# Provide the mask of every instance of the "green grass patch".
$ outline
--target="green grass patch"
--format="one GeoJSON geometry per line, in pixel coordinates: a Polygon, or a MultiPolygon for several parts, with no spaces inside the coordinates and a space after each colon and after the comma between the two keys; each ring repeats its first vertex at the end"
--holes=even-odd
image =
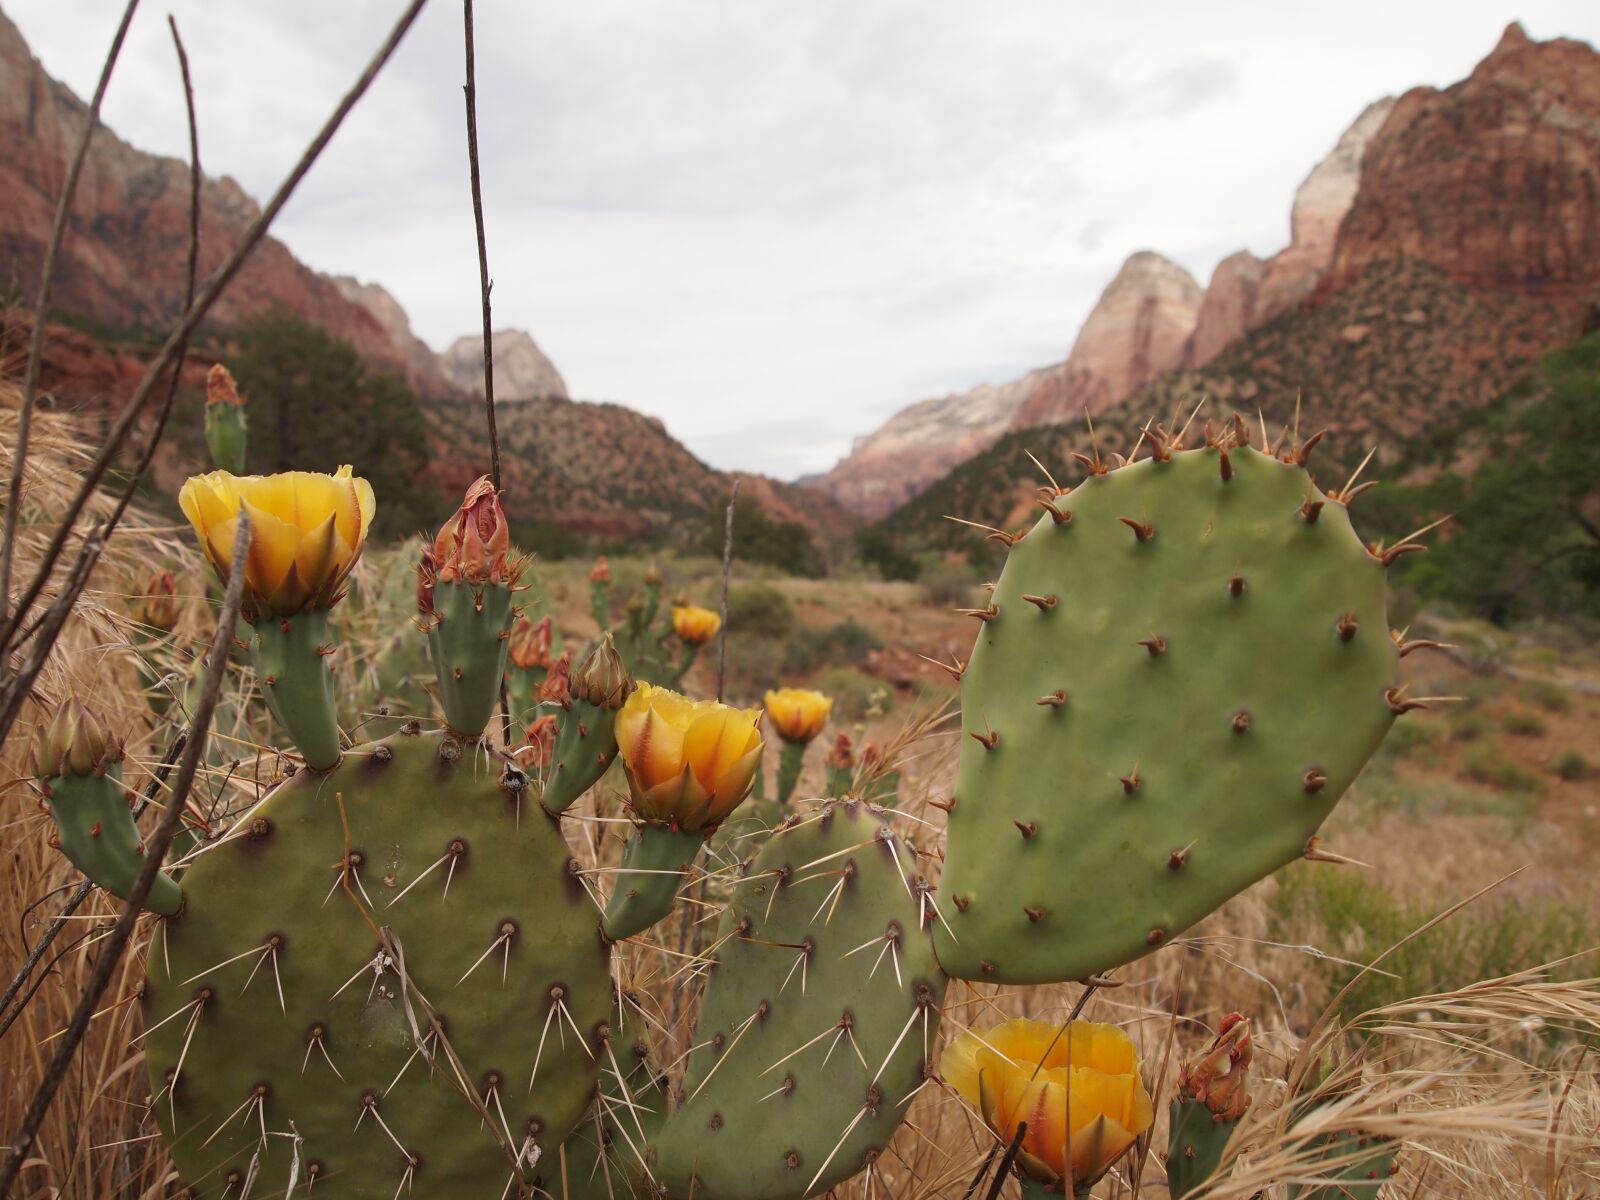
{"type": "Polygon", "coordinates": [[[1501,728],[1508,733],[1518,736],[1543,736],[1548,730],[1546,722],[1536,714],[1520,710],[1511,712],[1502,717],[1501,728]]]}
{"type": "MultiPolygon", "coordinates": [[[[1590,950],[1600,938],[1595,915],[1585,906],[1550,898],[1537,901],[1487,896],[1400,947],[1375,970],[1358,980],[1339,1007],[1346,1017],[1408,998],[1450,990],[1479,980],[1497,977],[1590,950]]],[[[1354,962],[1369,962],[1448,908],[1453,898],[1437,896],[1401,897],[1375,883],[1368,873],[1297,863],[1281,873],[1269,916],[1272,939],[1292,944],[1309,943],[1354,962]]],[[[1321,998],[1313,1007],[1321,1009],[1358,975],[1359,968],[1324,960],[1314,971],[1321,998]]],[[[1577,978],[1595,966],[1591,959],[1580,959],[1560,969],[1567,978],[1577,978]]]]}

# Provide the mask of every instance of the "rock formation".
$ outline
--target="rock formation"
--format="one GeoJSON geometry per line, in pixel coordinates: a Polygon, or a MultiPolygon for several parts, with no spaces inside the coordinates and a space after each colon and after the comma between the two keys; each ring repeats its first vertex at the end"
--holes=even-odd
{"type": "Polygon", "coordinates": [[[1204,294],[1192,276],[1179,265],[1149,250],[1131,255],[1101,295],[1081,329],[1065,364],[1065,374],[1047,378],[1024,400],[1013,419],[1012,428],[1028,428],[1098,411],[1118,402],[1159,375],[1182,364],[1189,339],[1196,326],[1204,294]]]}
{"type": "MultiPolygon", "coordinates": [[[[492,337],[494,368],[495,396],[497,402],[538,398],[568,398],[564,380],[552,362],[525,331],[514,329],[495,330],[492,337]]],[[[481,397],[483,393],[483,359],[481,334],[469,334],[456,339],[439,359],[443,369],[458,388],[481,397]]]]}
{"type": "Polygon", "coordinates": [[[1491,54],[1466,79],[1446,89],[1416,88],[1405,94],[1367,152],[1361,187],[1344,222],[1323,293],[1332,293],[1361,275],[1372,262],[1403,256],[1432,263],[1469,288],[1509,290],[1566,304],[1590,303],[1600,287],[1600,54],[1584,43],[1567,38],[1535,43],[1513,22],[1491,54]]]}
{"type": "Polygon", "coordinates": [[[916,403],[902,410],[872,433],[856,438],[850,454],[810,485],[827,493],[844,508],[873,520],[882,517],[959,463],[992,445],[1009,427],[1018,409],[1052,367],[1000,385],[984,384],[970,390],[916,403]]]}
{"type": "MultiPolygon", "coordinates": [[[[189,166],[179,160],[142,153],[102,127],[94,136],[58,261],[53,297],[55,308],[118,330],[145,330],[165,326],[182,308],[189,230],[189,166]]],[[[69,89],[51,78],[32,55],[16,27],[0,14],[0,224],[0,278],[21,282],[30,295],[39,275],[59,193],[89,113],[86,105],[69,89]]],[[[415,357],[364,305],[347,300],[335,282],[298,262],[284,245],[269,237],[262,241],[210,313],[212,323],[226,327],[274,305],[284,306],[351,342],[372,366],[401,373],[424,395],[446,394],[452,389],[434,360],[415,357]]],[[[200,270],[203,279],[229,254],[260,210],[233,179],[207,180],[203,189],[200,270]]]]}

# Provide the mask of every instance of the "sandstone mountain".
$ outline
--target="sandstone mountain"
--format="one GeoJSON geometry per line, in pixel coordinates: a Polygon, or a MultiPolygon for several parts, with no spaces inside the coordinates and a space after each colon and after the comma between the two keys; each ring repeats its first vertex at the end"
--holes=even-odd
{"type": "Polygon", "coordinates": [[[1179,265],[1149,250],[1131,255],[1101,295],[1082,326],[1066,362],[1066,387],[1038,387],[1026,398],[1012,421],[1013,429],[1050,424],[1084,412],[1100,410],[1115,403],[1162,372],[1183,364],[1187,342],[1195,327],[1204,294],[1192,276],[1179,265]]]}
{"type": "Polygon", "coordinates": [[[809,484],[851,511],[873,520],[886,515],[954,466],[993,444],[1009,427],[1018,409],[1050,368],[1001,385],[984,384],[968,391],[923,401],[902,410],[872,434],[856,438],[851,454],[809,484]]]}
{"type": "MultiPolygon", "coordinates": [[[[140,152],[103,127],[94,135],[59,258],[53,300],[59,310],[115,329],[148,330],[169,322],[182,307],[189,229],[189,166],[184,162],[140,152]]],[[[0,13],[0,279],[32,282],[38,278],[57,200],[74,148],[88,119],[87,105],[44,71],[13,24],[0,13]]],[[[337,282],[302,265],[281,242],[266,237],[212,311],[212,323],[226,327],[273,305],[283,305],[351,342],[371,365],[403,374],[417,391],[433,396],[453,390],[434,359],[418,357],[363,304],[347,299],[337,282]]],[[[206,181],[202,203],[200,267],[202,279],[230,253],[260,209],[232,178],[206,181]]]]}
{"type": "Polygon", "coordinates": [[[1002,385],[991,385],[906,408],[873,433],[857,439],[850,455],[811,483],[848,508],[872,520],[912,497],[953,465],[993,444],[1003,433],[1080,417],[1086,411],[1103,412],[1169,370],[1206,364],[1236,340],[1308,299],[1329,267],[1338,229],[1356,194],[1364,153],[1395,103],[1387,97],[1367,107],[1297,190],[1291,211],[1291,244],[1267,260],[1242,250],[1221,261],[1204,291],[1183,268],[1151,250],[1135,253],[1122,266],[1085,321],[1066,360],[1002,385]]]}
{"type": "Polygon", "coordinates": [[[1272,320],[1307,299],[1329,268],[1339,229],[1357,194],[1365,152],[1394,107],[1394,99],[1386,97],[1368,106],[1297,189],[1291,212],[1291,244],[1265,261],[1243,250],[1223,260],[1214,272],[1182,365],[1204,366],[1245,333],[1272,320]]]}
{"type": "Polygon", "coordinates": [[[1566,38],[1534,43],[1517,23],[1511,25],[1491,54],[1466,79],[1443,91],[1417,87],[1403,96],[1368,152],[1360,190],[1342,228],[1325,289],[1332,292],[1362,273],[1370,263],[1402,254],[1439,265],[1455,280],[1470,287],[1513,290],[1567,304],[1588,302],[1600,284],[1600,56],[1587,44],[1566,38]]]}
{"type": "MultiPolygon", "coordinates": [[[[496,402],[537,398],[569,398],[566,385],[559,371],[527,332],[513,328],[493,331],[492,340],[496,402]]],[[[469,394],[483,395],[483,358],[481,333],[459,337],[440,357],[442,367],[456,386],[469,394]]]]}
{"type": "MultiPolygon", "coordinates": [[[[1482,407],[1513,385],[1539,356],[1600,325],[1600,53],[1569,39],[1535,44],[1515,24],[1469,78],[1444,90],[1416,89],[1400,99],[1365,143],[1354,200],[1337,228],[1323,277],[1297,304],[1218,350],[1201,366],[1168,373],[1095,417],[1101,449],[1132,454],[1145,419],[1180,424],[1208,396],[1201,422],[1239,412],[1275,433],[1302,413],[1306,427],[1331,427],[1318,457],[1327,484],[1376,446],[1377,472],[1426,440],[1437,426],[1482,407]]],[[[1077,479],[1069,453],[1090,450],[1090,437],[1080,420],[1013,434],[954,470],[888,519],[885,528],[913,541],[949,545],[967,537],[941,518],[948,512],[994,525],[1014,524],[1026,515],[1040,479],[1023,452],[1030,449],[1067,484],[1077,479]]],[[[1262,291],[1270,265],[1238,257],[1224,264],[1240,296],[1262,291]]]]}

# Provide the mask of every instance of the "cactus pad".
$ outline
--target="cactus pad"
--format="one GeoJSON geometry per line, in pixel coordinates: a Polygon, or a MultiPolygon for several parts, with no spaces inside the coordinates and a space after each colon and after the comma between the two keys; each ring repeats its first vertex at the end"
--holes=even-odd
{"type": "Polygon", "coordinates": [[[905,1116],[911,1098],[923,1083],[947,981],[936,965],[922,921],[924,898],[914,855],[874,809],[859,802],[830,802],[792,820],[771,837],[749,867],[719,925],[714,965],[693,1041],[682,1097],[659,1137],[656,1176],[673,1200],[793,1200],[821,1193],[872,1165],[905,1116]]]}
{"type": "Polygon", "coordinates": [[[528,1196],[555,1161],[557,1147],[588,1108],[602,1061],[611,996],[608,952],[598,934],[595,908],[573,868],[558,825],[541,811],[522,772],[491,751],[448,735],[402,734],[350,750],[327,775],[302,771],[278,789],[228,838],[205,852],[183,878],[184,909],[156,930],[149,950],[144,1004],[153,1104],[181,1176],[200,1196],[282,1195],[314,1182],[318,1197],[387,1200],[408,1187],[416,1195],[528,1196]]]}
{"type": "Polygon", "coordinates": [[[1282,460],[1241,445],[1214,444],[1113,469],[1043,502],[1050,509],[1010,552],[961,681],[964,739],[939,903],[946,920],[933,930],[941,964],[952,976],[997,982],[1030,983],[1080,979],[1135,959],[1179,934],[1237,892],[1309,850],[1309,841],[1394,720],[1397,652],[1386,623],[1384,565],[1357,538],[1344,507],[1319,491],[1296,456],[1282,460]]]}

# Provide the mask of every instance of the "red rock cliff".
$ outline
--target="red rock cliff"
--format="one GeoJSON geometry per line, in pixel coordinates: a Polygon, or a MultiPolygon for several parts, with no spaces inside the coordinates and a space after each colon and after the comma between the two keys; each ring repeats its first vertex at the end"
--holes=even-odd
{"type": "MultiPolygon", "coordinates": [[[[170,322],[181,308],[189,233],[189,168],[186,163],[140,152],[103,127],[96,134],[80,180],[54,283],[53,307],[116,328],[150,328],[170,322]]],[[[59,193],[88,114],[87,105],[44,71],[13,24],[0,13],[0,278],[19,282],[26,297],[35,289],[59,193]]],[[[211,312],[211,321],[226,326],[279,303],[352,343],[374,368],[397,371],[424,395],[447,395],[454,390],[435,361],[412,354],[366,307],[345,298],[335,281],[299,263],[282,242],[265,238],[211,312]]],[[[202,198],[201,275],[209,274],[230,253],[259,209],[233,179],[207,180],[202,198]]]]}
{"type": "Polygon", "coordinates": [[[1492,53],[1466,79],[1446,89],[1418,88],[1406,93],[1367,150],[1359,191],[1342,225],[1330,272],[1319,289],[1319,297],[1339,290],[1375,262],[1403,256],[1432,263],[1463,285],[1576,303],[1591,299],[1600,287],[1600,53],[1570,38],[1533,43],[1518,24],[1511,24],[1492,53]]]}

